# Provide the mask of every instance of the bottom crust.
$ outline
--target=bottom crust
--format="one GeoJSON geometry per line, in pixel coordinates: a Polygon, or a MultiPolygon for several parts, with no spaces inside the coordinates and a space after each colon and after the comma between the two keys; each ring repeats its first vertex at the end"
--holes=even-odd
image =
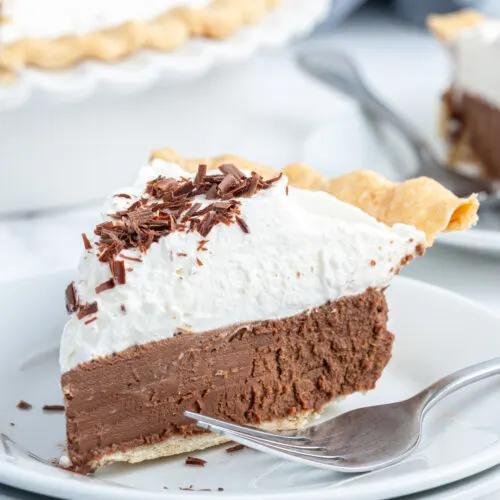
{"type": "MultiPolygon", "coordinates": [[[[229,442],[230,440],[213,433],[205,433],[196,435],[186,436],[177,435],[169,438],[162,442],[153,444],[143,445],[122,451],[118,451],[104,455],[97,461],[91,462],[91,468],[96,469],[104,465],[119,462],[138,463],[143,461],[156,459],[201,450],[229,442]]],[[[273,432],[296,430],[303,428],[319,413],[312,411],[303,411],[298,415],[265,423],[256,427],[273,432]]]]}

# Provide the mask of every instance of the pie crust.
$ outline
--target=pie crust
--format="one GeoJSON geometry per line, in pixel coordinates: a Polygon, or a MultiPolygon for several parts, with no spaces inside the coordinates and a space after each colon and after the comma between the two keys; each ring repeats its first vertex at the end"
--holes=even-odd
{"type": "MultiPolygon", "coordinates": [[[[477,222],[479,203],[475,194],[467,198],[459,198],[433,179],[423,177],[412,179],[399,183],[393,183],[377,173],[366,170],[359,170],[339,177],[329,178],[303,163],[293,163],[283,169],[288,178],[290,185],[305,189],[326,191],[342,201],[352,204],[378,220],[390,226],[397,223],[412,225],[425,233],[428,246],[432,245],[438,233],[442,232],[467,230],[477,222]]],[[[152,151],[151,159],[157,158],[176,163],[189,172],[195,172],[200,163],[207,164],[208,169],[214,169],[224,163],[232,163],[241,169],[252,170],[267,178],[277,175],[277,170],[262,164],[255,163],[234,155],[224,155],[212,158],[187,159],[172,149],[167,148],[152,151]]]]}

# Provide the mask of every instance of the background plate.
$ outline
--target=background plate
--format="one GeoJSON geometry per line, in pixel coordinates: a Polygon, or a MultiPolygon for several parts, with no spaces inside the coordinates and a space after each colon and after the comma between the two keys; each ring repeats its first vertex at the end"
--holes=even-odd
{"type": "MultiPolygon", "coordinates": [[[[415,157],[403,141],[388,129],[387,138],[391,140],[383,146],[357,106],[352,104],[339,112],[337,120],[320,126],[305,139],[302,152],[302,160],[329,176],[339,176],[358,169],[370,169],[378,172],[396,182],[416,168],[415,157]]],[[[471,230],[463,232],[444,233],[439,235],[436,242],[470,250],[483,252],[500,256],[500,209],[495,213],[483,214],[477,226],[471,230]]],[[[433,141],[436,151],[441,147],[435,135],[433,141]]],[[[413,117],[418,122],[419,115],[415,112],[413,117]]],[[[422,126],[422,130],[426,133],[426,128],[422,126]]],[[[434,137],[429,132],[427,137],[434,137]]]]}
{"type": "MultiPolygon", "coordinates": [[[[224,487],[224,498],[303,498],[305,492],[308,498],[375,500],[420,491],[458,480],[496,465],[500,460],[500,421],[492,416],[500,414],[500,388],[497,380],[489,380],[451,396],[432,411],[427,418],[422,446],[408,461],[383,471],[359,476],[343,475],[302,466],[249,450],[227,455],[223,447],[194,454],[208,460],[205,468],[186,467],[182,456],[134,466],[118,465],[106,468],[94,478],[79,476],[35,461],[4,439],[4,447],[0,441],[0,481],[29,490],[66,498],[126,499],[131,498],[208,498],[224,487]],[[191,486],[195,489],[211,488],[214,493],[185,492],[178,489],[191,486]]],[[[49,460],[59,456],[64,442],[64,419],[62,414],[41,412],[42,405],[61,403],[57,357],[58,338],[65,319],[61,291],[72,275],[65,273],[0,285],[0,310],[5,334],[0,337],[0,431],[14,440],[23,448],[49,460]],[[20,398],[34,404],[31,411],[21,411],[15,407],[20,398]]],[[[375,390],[364,396],[355,394],[331,409],[330,414],[360,406],[406,398],[443,375],[466,365],[500,354],[500,318],[472,302],[438,288],[398,277],[388,291],[391,319],[390,328],[397,334],[393,359],[375,390]]]]}

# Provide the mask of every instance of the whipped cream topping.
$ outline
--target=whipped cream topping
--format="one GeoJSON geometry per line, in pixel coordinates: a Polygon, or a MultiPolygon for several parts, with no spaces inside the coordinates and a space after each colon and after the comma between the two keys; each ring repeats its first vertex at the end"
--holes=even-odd
{"type": "MultiPolygon", "coordinates": [[[[123,250],[120,255],[135,258],[142,261],[124,260],[128,269],[125,284],[97,294],[94,288],[110,278],[110,266],[98,260],[95,240],[82,257],[75,286],[80,302],[98,302],[98,313],[80,319],[73,313],[63,332],[60,354],[60,365],[63,373],[79,364],[139,344],[166,339],[183,330],[196,333],[229,325],[259,320],[284,318],[344,296],[360,294],[370,287],[385,287],[409,255],[414,256],[425,243],[425,235],[412,226],[398,224],[389,228],[355,207],[340,201],[326,193],[287,188],[287,180],[284,176],[269,189],[260,191],[250,198],[239,198],[241,215],[250,230],[247,234],[236,224],[214,226],[206,238],[195,232],[174,232],[162,238],[144,253],[135,248],[123,250]],[[208,240],[202,250],[199,244],[203,238],[208,240]]],[[[191,177],[177,165],[154,160],[152,164],[143,168],[134,186],[116,192],[128,194],[131,198],[113,197],[105,204],[103,217],[126,208],[144,194],[146,183],[160,175],[169,178],[191,177]]],[[[194,201],[207,204],[207,199],[200,197],[194,201]]]]}
{"type": "Polygon", "coordinates": [[[454,62],[454,89],[459,92],[464,92],[479,97],[494,106],[500,107],[500,67],[498,63],[500,59],[500,21],[494,20],[487,20],[474,27],[463,32],[457,39],[452,42],[452,47],[454,62]]]}
{"type": "Polygon", "coordinates": [[[186,6],[201,7],[208,4],[210,0],[59,0],[3,0],[2,16],[8,19],[6,23],[0,23],[0,39],[3,43],[8,44],[26,38],[55,38],[67,35],[84,35],[99,30],[114,27],[129,21],[150,21],[178,6],[186,6]]]}

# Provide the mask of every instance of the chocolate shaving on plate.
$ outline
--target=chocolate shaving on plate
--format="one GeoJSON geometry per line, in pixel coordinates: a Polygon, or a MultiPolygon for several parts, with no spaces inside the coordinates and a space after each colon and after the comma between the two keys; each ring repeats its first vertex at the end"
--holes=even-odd
{"type": "Polygon", "coordinates": [[[66,408],[62,405],[45,405],[42,407],[43,411],[64,411],[65,409],[66,408]]]}
{"type": "Polygon", "coordinates": [[[246,448],[247,447],[241,444],[237,444],[225,450],[228,453],[233,453],[242,450],[246,448]]]}
{"type": "Polygon", "coordinates": [[[185,461],[186,466],[187,465],[198,466],[204,467],[205,466],[207,462],[205,460],[198,458],[190,456],[188,456],[185,461]]]}
{"type": "Polygon", "coordinates": [[[24,410],[28,410],[32,409],[32,405],[29,403],[23,400],[20,400],[16,405],[18,409],[24,410]]]}

